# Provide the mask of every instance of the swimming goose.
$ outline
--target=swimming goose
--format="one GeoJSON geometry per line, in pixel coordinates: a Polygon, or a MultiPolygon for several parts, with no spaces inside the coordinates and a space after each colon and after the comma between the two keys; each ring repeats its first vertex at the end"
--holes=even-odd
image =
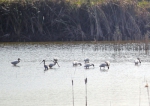
{"type": "Polygon", "coordinates": [[[134,61],[135,65],[137,65],[141,64],[141,62],[140,58],[138,58],[134,61]]]}
{"type": "Polygon", "coordinates": [[[90,67],[91,66],[95,67],[94,66],[94,64],[87,63],[87,65],[86,63],[84,67],[86,68],[86,69],[90,67]]]}
{"type": "Polygon", "coordinates": [[[20,62],[20,58],[18,58],[18,61],[11,62],[11,65],[12,63],[15,67],[17,63],[18,64],[20,62]]]}
{"type": "Polygon", "coordinates": [[[73,61],[73,66],[81,65],[79,66],[83,65],[81,63],[77,61],[73,61]]]}
{"type": "Polygon", "coordinates": [[[110,62],[109,61],[105,61],[107,62],[103,63],[99,66],[101,70],[101,67],[105,68],[107,66],[109,70],[110,62]]]}
{"type": "Polygon", "coordinates": [[[56,65],[56,62],[59,67],[60,67],[58,63],[58,59],[53,59],[53,61],[54,63],[49,64],[49,68],[51,68],[56,65]]]}

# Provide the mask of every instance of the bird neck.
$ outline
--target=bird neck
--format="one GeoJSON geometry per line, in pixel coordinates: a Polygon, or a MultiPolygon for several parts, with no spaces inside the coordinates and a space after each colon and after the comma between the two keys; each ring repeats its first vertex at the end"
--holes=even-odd
{"type": "Polygon", "coordinates": [[[138,59],[140,63],[142,62],[140,61],[142,60],[138,59]]]}
{"type": "Polygon", "coordinates": [[[106,62],[105,62],[108,67],[110,65],[106,62]]]}
{"type": "Polygon", "coordinates": [[[44,63],[45,66],[45,61],[43,61],[44,63]]]}
{"type": "Polygon", "coordinates": [[[54,66],[56,63],[58,62],[54,62],[54,66]]]}

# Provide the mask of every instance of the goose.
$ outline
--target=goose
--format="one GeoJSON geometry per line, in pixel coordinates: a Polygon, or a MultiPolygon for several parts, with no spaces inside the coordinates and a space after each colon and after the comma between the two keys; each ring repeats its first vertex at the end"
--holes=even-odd
{"type": "Polygon", "coordinates": [[[87,63],[87,64],[84,65],[84,66],[86,69],[90,67],[91,66],[95,67],[94,66],[94,64],[87,63]]]}
{"type": "Polygon", "coordinates": [[[14,61],[10,63],[13,64],[15,67],[17,63],[18,64],[20,62],[20,58],[18,58],[18,61],[14,61]]]}
{"type": "Polygon", "coordinates": [[[81,63],[77,61],[73,61],[73,66],[77,66],[78,65],[82,66],[82,64],[81,63]]]}
{"type": "Polygon", "coordinates": [[[87,58],[85,59],[84,60],[85,63],[89,63],[89,59],[87,58]]]}
{"type": "Polygon", "coordinates": [[[101,70],[101,67],[105,68],[107,66],[109,70],[110,62],[109,61],[105,61],[107,62],[103,63],[99,66],[101,70]]]}
{"type": "Polygon", "coordinates": [[[44,66],[45,70],[48,70],[48,65],[45,65],[45,60],[41,61],[44,62],[44,66]]]}
{"type": "Polygon", "coordinates": [[[141,61],[140,58],[138,58],[134,61],[135,65],[139,65],[139,62],[141,65],[141,61]]]}
{"type": "Polygon", "coordinates": [[[59,67],[60,67],[57,61],[59,60],[57,59],[53,59],[53,61],[54,63],[49,64],[49,68],[51,68],[56,65],[56,62],[59,67]]]}

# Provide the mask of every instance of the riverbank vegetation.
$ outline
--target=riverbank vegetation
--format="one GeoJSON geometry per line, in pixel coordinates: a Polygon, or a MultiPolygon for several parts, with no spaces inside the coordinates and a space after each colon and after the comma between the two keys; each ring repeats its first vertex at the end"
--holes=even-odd
{"type": "Polygon", "coordinates": [[[116,41],[137,40],[148,40],[150,33],[150,5],[149,1],[138,0],[11,0],[0,1],[0,41],[59,41],[116,41]]]}

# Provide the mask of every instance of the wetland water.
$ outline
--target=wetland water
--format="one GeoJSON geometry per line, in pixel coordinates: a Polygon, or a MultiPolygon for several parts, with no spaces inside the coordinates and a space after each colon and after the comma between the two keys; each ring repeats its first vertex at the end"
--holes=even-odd
{"type": "Polygon", "coordinates": [[[144,50],[146,44],[140,43],[125,43],[120,45],[108,43],[63,43],[59,42],[57,43],[0,43],[0,62],[1,60],[0,69],[0,106],[73,106],[73,94],[74,92],[74,106],[85,106],[85,94],[86,96],[85,87],[86,89],[84,80],[87,76],[87,105],[90,106],[150,106],[149,89],[145,87],[146,81],[150,86],[150,68],[149,70],[150,62],[150,57],[149,52],[144,50]],[[44,71],[43,63],[40,62],[45,59],[47,64],[51,63],[54,57],[58,57],[59,68],[56,64],[53,69],[51,69],[44,71]],[[110,70],[100,70],[99,65],[106,60],[110,61],[110,70]],[[94,63],[95,67],[90,67],[89,69],[85,69],[83,60],[88,57],[91,63],[94,63]],[[139,67],[134,65],[134,61],[137,57],[141,58],[142,63],[139,67]],[[72,64],[72,60],[76,60],[81,62],[83,66],[73,67],[72,64]],[[10,62],[16,60],[20,57],[21,61],[17,66],[13,66],[10,62]],[[74,82],[73,85],[73,92],[72,91],[72,78],[74,82]]]}

